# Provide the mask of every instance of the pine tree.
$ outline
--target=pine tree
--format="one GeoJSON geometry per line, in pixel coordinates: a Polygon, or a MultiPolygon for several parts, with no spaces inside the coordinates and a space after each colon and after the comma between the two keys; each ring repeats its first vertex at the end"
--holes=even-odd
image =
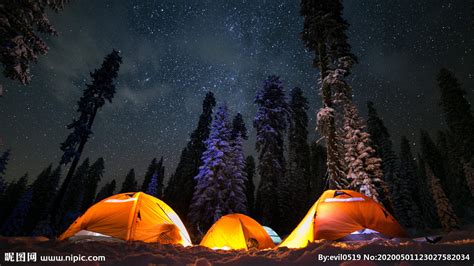
{"type": "Polygon", "coordinates": [[[288,233],[304,215],[307,211],[308,203],[308,199],[311,192],[310,187],[310,167],[309,163],[310,157],[310,150],[307,141],[307,137],[308,133],[307,129],[308,119],[306,112],[308,108],[308,103],[301,89],[296,87],[290,92],[291,98],[289,104],[290,115],[289,116],[288,145],[288,162],[286,175],[281,181],[279,188],[278,194],[282,203],[280,206],[282,232],[288,233]],[[290,202],[292,204],[282,204],[290,202]]]}
{"type": "MultiPolygon", "coordinates": [[[[203,164],[198,174],[195,178],[197,183],[190,208],[188,219],[193,225],[196,232],[200,233],[204,232],[218,219],[223,215],[230,213],[241,212],[246,213],[245,205],[244,182],[245,180],[241,172],[239,173],[237,168],[241,166],[235,164],[238,159],[234,157],[241,144],[234,143],[237,148],[232,148],[231,131],[231,126],[227,111],[227,107],[224,105],[219,107],[211,124],[209,139],[205,141],[206,149],[202,157],[203,164]]],[[[238,134],[237,141],[242,138],[238,134]]]]}
{"type": "Polygon", "coordinates": [[[429,165],[426,165],[426,169],[425,169],[429,183],[429,186],[432,193],[439,219],[444,230],[448,232],[455,229],[459,229],[459,223],[456,215],[453,210],[449,200],[446,195],[438,178],[434,174],[429,165]]]}
{"type": "Polygon", "coordinates": [[[145,180],[143,184],[142,183],[142,188],[145,187],[145,190],[141,190],[147,192],[148,194],[153,193],[154,197],[161,198],[163,193],[163,183],[165,172],[164,174],[165,170],[163,164],[163,157],[161,157],[159,162],[156,162],[156,159],[153,159],[149,167],[145,176],[145,180]],[[151,179],[149,179],[149,182],[144,186],[150,172],[151,173],[152,173],[151,179]]]}
{"type": "Polygon", "coordinates": [[[103,158],[101,157],[96,160],[90,167],[87,176],[84,181],[84,189],[82,203],[80,204],[81,208],[80,209],[80,213],[84,213],[94,202],[98,184],[103,176],[105,167],[103,158]]]}
{"type": "Polygon", "coordinates": [[[398,170],[396,153],[393,150],[393,145],[388,130],[385,126],[383,121],[378,115],[377,111],[374,106],[373,102],[368,101],[367,105],[368,109],[367,130],[371,137],[371,142],[376,152],[375,154],[382,160],[381,164],[383,172],[383,178],[389,185],[391,182],[398,170]]]}
{"type": "Polygon", "coordinates": [[[327,171],[326,158],[326,153],[327,155],[326,148],[322,145],[315,143],[317,142],[312,142],[310,149],[311,149],[311,158],[310,162],[311,166],[311,182],[310,180],[311,193],[309,196],[309,204],[313,204],[320,196],[324,192],[326,188],[326,175],[327,171]]]}
{"type": "Polygon", "coordinates": [[[420,135],[421,154],[425,163],[429,166],[433,173],[440,181],[444,188],[447,186],[446,177],[446,172],[444,166],[443,159],[441,153],[436,145],[428,133],[427,131],[421,130],[420,135]]]}
{"type": "Polygon", "coordinates": [[[400,223],[406,227],[413,228],[423,228],[423,224],[420,218],[421,213],[417,204],[412,194],[415,194],[419,200],[418,190],[420,189],[417,183],[415,163],[412,156],[409,142],[406,137],[402,137],[401,142],[400,164],[399,173],[395,175],[393,175],[392,182],[394,189],[397,193],[392,194],[396,214],[400,223]]]}
{"type": "Polygon", "coordinates": [[[84,199],[85,187],[85,181],[88,175],[90,168],[89,158],[86,158],[82,163],[77,169],[66,192],[60,205],[60,209],[57,213],[58,215],[55,226],[56,226],[58,232],[61,232],[67,229],[67,228],[81,213],[82,205],[81,205],[84,199]]]}
{"type": "Polygon", "coordinates": [[[264,83],[263,88],[258,91],[253,101],[258,105],[257,113],[254,119],[253,125],[256,130],[257,139],[256,142],[256,148],[259,153],[258,171],[261,180],[257,190],[255,213],[260,220],[262,224],[275,228],[280,226],[279,221],[279,206],[278,191],[279,181],[283,179],[286,171],[285,167],[284,148],[284,135],[287,125],[288,108],[282,84],[278,76],[270,76],[264,83]]]}
{"type": "Polygon", "coordinates": [[[348,168],[347,179],[351,181],[349,188],[360,192],[378,202],[380,201],[377,189],[377,185],[381,183],[382,174],[381,165],[381,159],[375,156],[375,151],[370,145],[370,135],[365,131],[364,124],[359,115],[356,106],[350,101],[345,101],[344,122],[343,128],[345,136],[344,143],[344,147],[346,152],[345,157],[348,168]]]}
{"type": "Polygon", "coordinates": [[[436,228],[441,226],[439,217],[438,216],[433,195],[430,186],[430,181],[428,178],[426,171],[426,164],[423,157],[419,153],[417,157],[418,164],[417,167],[418,171],[419,185],[420,183],[419,192],[421,205],[420,203],[420,209],[423,215],[423,220],[427,228],[436,228]]]}
{"type": "Polygon", "coordinates": [[[466,92],[461,86],[453,73],[446,69],[441,69],[438,75],[437,79],[441,92],[441,105],[445,113],[446,118],[446,122],[451,133],[454,144],[454,149],[459,152],[457,155],[465,161],[470,161],[474,156],[474,118],[471,110],[471,106],[465,96],[466,92]]]}
{"type": "Polygon", "coordinates": [[[241,137],[243,138],[241,139],[247,140],[248,138],[248,134],[246,126],[242,116],[240,113],[237,113],[232,122],[232,131],[231,133],[232,139],[235,139],[239,133],[241,137]]]}
{"type": "MultiPolygon", "coordinates": [[[[110,54],[106,56],[100,68],[91,73],[92,83],[86,84],[87,88],[83,91],[83,95],[78,102],[77,112],[80,113],[79,118],[74,120],[66,128],[74,130],[60,146],[63,153],[60,164],[66,164],[71,163],[69,170],[61,186],[55,201],[55,205],[53,209],[56,210],[62,201],[72,179],[86,143],[92,133],[92,127],[98,111],[104,106],[106,100],[111,103],[115,93],[115,86],[114,82],[117,77],[122,59],[117,51],[113,50],[110,54]]],[[[54,210],[52,214],[53,219],[57,218],[54,210]]]]}
{"type": "Polygon", "coordinates": [[[135,192],[138,191],[137,186],[137,182],[135,178],[135,172],[133,167],[128,173],[125,178],[124,182],[122,183],[122,187],[119,193],[135,192]]]}
{"type": "Polygon", "coordinates": [[[467,183],[472,197],[474,197],[474,168],[471,162],[467,163],[464,163],[463,166],[464,174],[466,178],[467,183]]]}
{"type": "Polygon", "coordinates": [[[165,169],[165,168],[163,165],[163,157],[161,157],[159,163],[158,162],[157,172],[158,176],[157,177],[157,197],[161,198],[163,197],[164,187],[165,169]]]}
{"type": "Polygon", "coordinates": [[[215,107],[216,103],[213,92],[208,92],[203,102],[203,106],[202,113],[199,118],[198,126],[191,134],[190,140],[185,148],[182,152],[175,172],[171,177],[165,190],[164,197],[165,201],[171,206],[180,217],[188,217],[189,207],[192,199],[196,184],[194,177],[199,173],[199,168],[202,164],[201,158],[205,148],[204,142],[209,136],[209,129],[212,119],[212,109],[215,107]]]}
{"type": "Polygon", "coordinates": [[[255,197],[255,187],[253,179],[254,179],[256,165],[255,167],[255,161],[253,156],[247,156],[245,162],[245,167],[244,171],[246,176],[247,176],[247,180],[245,183],[247,203],[247,211],[249,215],[253,216],[254,211],[255,197]]]}
{"type": "Polygon", "coordinates": [[[24,231],[24,226],[27,219],[27,216],[31,207],[33,192],[33,188],[30,186],[21,196],[18,202],[13,209],[11,213],[3,224],[1,228],[1,235],[6,236],[23,236],[28,234],[24,231]]]}
{"type": "Polygon", "coordinates": [[[141,187],[141,191],[142,191],[146,192],[148,188],[150,182],[154,174],[156,173],[157,169],[157,158],[153,158],[149,165],[145,174],[144,180],[141,187]]]}
{"type": "Polygon", "coordinates": [[[52,165],[49,165],[46,169],[41,172],[33,183],[32,186],[32,196],[30,208],[25,222],[23,231],[27,234],[31,234],[36,227],[39,222],[48,218],[54,198],[55,198],[57,189],[61,175],[61,169],[59,166],[52,171],[52,165]]]}
{"type": "MultiPolygon", "coordinates": [[[[3,74],[8,78],[19,81],[24,85],[29,83],[31,79],[30,70],[30,63],[35,63],[40,55],[46,54],[49,48],[41,37],[41,34],[53,35],[57,35],[56,31],[49,20],[46,12],[48,7],[57,12],[63,8],[65,0],[56,0],[42,1],[34,0],[32,1],[10,1],[6,2],[0,6],[0,19],[2,22],[0,26],[0,43],[3,43],[0,47],[0,60],[4,67],[3,74]]],[[[2,86],[0,83],[0,91],[2,91],[2,86]]]]}
{"type": "Polygon", "coordinates": [[[49,214],[47,217],[39,221],[35,227],[35,228],[31,234],[33,236],[42,236],[50,238],[54,237],[57,233],[55,229],[51,224],[51,217],[49,214]]]}
{"type": "Polygon", "coordinates": [[[307,111],[309,107],[308,102],[301,89],[297,87],[290,92],[290,100],[289,104],[290,114],[290,119],[288,135],[288,150],[289,154],[288,158],[289,164],[288,170],[292,179],[298,184],[299,190],[303,191],[307,190],[307,195],[300,198],[306,202],[302,202],[300,213],[306,212],[309,195],[312,194],[310,182],[310,148],[307,141],[308,135],[308,118],[307,111]]]}
{"type": "Polygon", "coordinates": [[[158,193],[157,189],[158,185],[158,174],[156,173],[154,174],[153,174],[151,179],[147,187],[146,193],[152,196],[157,197],[158,197],[158,193]]]}
{"type": "Polygon", "coordinates": [[[28,174],[25,174],[15,182],[10,182],[5,191],[4,195],[1,199],[0,204],[0,227],[4,223],[5,219],[9,216],[20,199],[21,195],[26,191],[27,187],[28,178],[28,174]]]}
{"type": "Polygon", "coordinates": [[[34,202],[35,198],[36,199],[46,198],[46,194],[51,192],[46,190],[46,185],[51,174],[52,168],[51,164],[46,168],[37,176],[35,180],[31,186],[31,192],[32,194],[30,207],[24,222],[24,227],[20,230],[27,234],[31,233],[35,226],[37,221],[40,219],[41,213],[44,209],[39,209],[36,207],[43,207],[43,201],[38,202],[34,202]]]}
{"type": "Polygon", "coordinates": [[[10,154],[10,150],[9,149],[5,151],[0,158],[0,196],[1,198],[6,188],[6,184],[4,178],[5,173],[7,164],[8,164],[10,154]]]}
{"type": "Polygon", "coordinates": [[[464,173],[464,165],[474,159],[474,137],[472,132],[474,132],[474,118],[469,101],[465,98],[466,92],[461,86],[454,74],[450,71],[442,68],[437,77],[438,84],[441,92],[441,99],[440,104],[445,114],[446,122],[449,130],[445,134],[445,149],[442,154],[445,161],[446,177],[438,176],[434,168],[435,175],[439,177],[444,188],[456,211],[460,215],[464,215],[472,211],[472,206],[474,203],[474,198],[470,192],[467,178],[464,173]]]}
{"type": "Polygon", "coordinates": [[[230,197],[228,197],[226,204],[231,208],[233,212],[248,213],[247,209],[246,186],[247,178],[245,170],[245,159],[243,151],[243,139],[241,136],[240,131],[233,139],[231,135],[230,145],[231,143],[230,174],[230,180],[227,185],[227,186],[230,191],[230,197]]]}
{"type": "MultiPolygon", "coordinates": [[[[405,226],[412,226],[418,228],[424,228],[423,220],[421,219],[422,213],[422,194],[424,190],[418,176],[416,162],[412,153],[409,140],[404,136],[402,136],[400,144],[400,161],[398,177],[403,181],[402,188],[396,191],[403,191],[403,205],[401,207],[396,207],[396,210],[402,210],[403,214],[408,218],[406,223],[405,221],[405,226]]],[[[397,195],[394,195],[394,201],[398,203],[397,195]]],[[[399,212],[396,216],[400,217],[399,212]]]]}
{"type": "MultiPolygon", "coordinates": [[[[325,138],[327,150],[327,167],[329,188],[343,188],[345,184],[343,179],[345,175],[343,167],[340,160],[341,156],[336,135],[335,114],[334,100],[332,94],[332,86],[326,78],[329,70],[339,63],[340,58],[346,58],[346,61],[357,62],[356,58],[350,51],[350,46],[347,40],[346,31],[349,25],[342,17],[343,5],[339,0],[327,1],[320,0],[316,1],[312,0],[302,0],[300,7],[300,13],[304,18],[304,26],[301,34],[304,45],[310,50],[315,52],[315,57],[313,61],[313,67],[318,68],[320,73],[320,92],[323,102],[323,107],[317,112],[317,121],[318,129],[325,138]]],[[[350,74],[347,70],[346,74],[350,74]]]]}
{"type": "Polygon", "coordinates": [[[113,195],[114,195],[116,187],[116,182],[117,181],[113,180],[110,182],[105,184],[98,193],[95,198],[95,201],[96,203],[100,201],[113,195]]]}
{"type": "Polygon", "coordinates": [[[437,148],[442,159],[439,163],[444,167],[446,177],[442,185],[456,212],[460,216],[464,216],[464,214],[469,212],[469,210],[474,202],[469,189],[466,178],[464,174],[463,160],[460,156],[459,152],[456,148],[453,135],[451,131],[438,131],[437,148]]]}

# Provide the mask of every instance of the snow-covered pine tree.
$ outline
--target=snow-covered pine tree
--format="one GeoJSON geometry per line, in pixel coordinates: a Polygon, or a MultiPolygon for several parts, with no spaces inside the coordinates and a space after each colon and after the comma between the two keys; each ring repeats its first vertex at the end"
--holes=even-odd
{"type": "Polygon", "coordinates": [[[28,234],[24,231],[24,227],[31,205],[33,193],[33,189],[31,185],[21,196],[19,200],[8,217],[3,224],[0,231],[2,236],[23,236],[28,234]]]}
{"type": "Polygon", "coordinates": [[[420,180],[418,176],[416,164],[413,154],[412,154],[409,140],[404,136],[402,136],[400,144],[400,159],[399,172],[396,177],[399,178],[398,183],[402,183],[400,188],[396,189],[400,195],[401,199],[397,198],[399,194],[392,194],[397,215],[401,220],[405,219],[404,225],[409,227],[422,228],[424,227],[422,216],[421,200],[422,196],[420,194],[424,192],[421,186],[420,180]],[[397,206],[399,200],[402,202],[401,206],[397,206]]]}
{"type": "Polygon", "coordinates": [[[229,178],[227,181],[227,187],[229,190],[229,196],[226,200],[226,205],[234,212],[247,213],[247,209],[246,186],[247,178],[245,170],[245,159],[243,151],[243,138],[240,132],[236,132],[238,134],[233,137],[231,134],[231,148],[230,169],[229,178]]]}
{"type": "Polygon", "coordinates": [[[92,79],[92,84],[86,84],[87,89],[84,89],[83,94],[77,104],[78,105],[77,112],[80,113],[78,119],[75,119],[66,127],[73,130],[61,145],[60,149],[64,152],[59,164],[66,164],[71,163],[67,174],[58,192],[53,208],[52,219],[58,219],[56,211],[59,207],[73,177],[86,143],[92,133],[92,127],[98,111],[104,106],[106,100],[111,103],[116,91],[114,82],[118,76],[118,73],[122,59],[118,51],[114,50],[106,56],[100,68],[95,70],[90,75],[92,79]]]}
{"type": "Polygon", "coordinates": [[[97,192],[97,188],[98,184],[102,178],[105,168],[104,161],[102,157],[96,160],[90,167],[86,178],[84,181],[84,186],[83,199],[81,204],[80,213],[84,213],[94,202],[95,196],[97,192]]]}
{"type": "Polygon", "coordinates": [[[197,127],[192,133],[190,137],[190,140],[182,152],[175,173],[172,175],[164,192],[164,200],[171,206],[173,206],[174,211],[183,219],[188,216],[190,203],[192,199],[196,184],[194,177],[199,173],[199,168],[202,164],[201,158],[203,153],[206,148],[204,142],[209,136],[209,129],[212,119],[212,111],[216,104],[213,92],[208,92],[203,102],[202,110],[197,127]]]}
{"type": "Polygon", "coordinates": [[[375,150],[369,145],[370,135],[364,130],[364,124],[359,115],[356,106],[350,101],[346,101],[344,104],[344,119],[343,130],[345,134],[344,137],[345,159],[348,168],[347,179],[350,181],[349,188],[358,191],[367,196],[379,202],[379,194],[376,187],[381,181],[382,175],[380,158],[374,156],[375,150]]]}
{"type": "Polygon", "coordinates": [[[315,52],[315,57],[313,61],[313,67],[318,68],[320,73],[320,92],[323,102],[323,107],[317,112],[317,129],[323,135],[326,142],[328,182],[329,188],[342,188],[346,186],[344,179],[345,175],[341,159],[342,156],[339,151],[336,129],[335,118],[336,115],[334,106],[331,85],[325,81],[329,70],[339,63],[339,58],[351,58],[353,62],[357,61],[356,57],[350,52],[350,46],[347,40],[346,31],[349,25],[347,21],[342,18],[343,5],[340,0],[327,1],[319,0],[302,0],[300,6],[300,13],[304,18],[304,26],[301,34],[303,42],[308,49],[315,52]]]}
{"type": "MultiPolygon", "coordinates": [[[[253,180],[250,185],[247,174],[248,168],[246,159],[243,150],[243,140],[248,139],[248,132],[245,123],[241,114],[237,112],[232,121],[231,139],[232,157],[232,187],[232,193],[236,194],[234,198],[235,203],[232,203],[233,209],[240,209],[245,210],[245,213],[249,214],[253,206],[253,195],[252,196],[250,208],[247,196],[249,192],[248,189],[251,184],[253,187],[253,180]],[[244,206],[240,205],[244,204],[244,206]]],[[[249,173],[251,174],[253,179],[253,173],[249,173]]],[[[251,189],[253,193],[253,188],[249,188],[251,189]]]]}
{"type": "Polygon", "coordinates": [[[256,166],[255,163],[254,157],[250,155],[246,157],[245,163],[245,167],[244,171],[247,177],[247,181],[245,183],[246,190],[247,208],[247,213],[251,216],[253,216],[254,211],[255,197],[255,187],[253,179],[254,179],[255,171],[256,166]]]}
{"type": "Polygon", "coordinates": [[[439,219],[444,231],[450,232],[455,229],[459,229],[459,224],[458,219],[454,211],[448,198],[447,197],[439,180],[434,174],[428,164],[425,169],[429,183],[429,186],[432,193],[436,208],[439,219]]]}
{"type": "Polygon", "coordinates": [[[155,172],[152,176],[150,181],[148,184],[146,192],[148,194],[155,197],[158,197],[158,190],[157,192],[158,184],[158,173],[155,172]]]}
{"type": "Polygon", "coordinates": [[[163,165],[163,157],[161,157],[160,160],[157,165],[156,170],[157,168],[156,174],[157,172],[157,185],[156,190],[157,192],[156,197],[161,198],[162,198],[163,194],[164,186],[165,168],[163,165]]]}
{"type": "MultiPolygon", "coordinates": [[[[234,156],[235,152],[231,142],[231,124],[228,115],[227,107],[224,105],[219,107],[211,124],[209,138],[205,141],[206,149],[202,156],[202,165],[199,169],[199,173],[195,178],[197,183],[195,188],[188,218],[196,233],[200,234],[204,232],[218,219],[223,215],[230,213],[241,212],[246,212],[245,205],[244,182],[245,180],[241,173],[234,172],[239,166],[236,162],[234,156]]],[[[237,142],[233,146],[240,146],[237,142]]],[[[243,170],[243,162],[241,171],[243,170]]]]}
{"type": "Polygon", "coordinates": [[[311,161],[310,159],[311,167],[311,179],[310,183],[311,189],[311,193],[309,196],[309,203],[312,204],[317,200],[324,191],[326,186],[326,175],[327,171],[326,156],[327,155],[326,148],[322,145],[319,144],[314,141],[310,146],[311,152],[311,161]]]}
{"type": "Polygon", "coordinates": [[[279,203],[278,187],[286,172],[285,166],[284,149],[284,134],[287,127],[288,107],[281,80],[276,76],[270,76],[264,82],[262,89],[258,90],[254,100],[258,107],[256,115],[254,119],[253,125],[256,130],[257,139],[256,142],[256,148],[259,153],[258,169],[260,180],[257,191],[255,210],[256,216],[262,224],[267,225],[278,230],[279,224],[279,203]]]}
{"type": "Polygon", "coordinates": [[[135,173],[134,168],[133,168],[129,170],[128,174],[127,174],[123,183],[121,189],[119,193],[134,192],[138,191],[137,182],[135,178],[135,173]]]}
{"type": "Polygon", "coordinates": [[[146,192],[148,189],[149,183],[150,183],[153,176],[156,172],[157,171],[157,167],[158,161],[157,163],[157,158],[153,158],[149,165],[145,174],[144,180],[141,186],[141,191],[146,192]]]}
{"type": "MultiPolygon", "coordinates": [[[[3,74],[8,78],[19,81],[24,85],[29,83],[31,79],[30,70],[30,63],[37,62],[38,56],[46,54],[49,48],[41,37],[41,34],[54,35],[58,34],[50,22],[47,15],[47,7],[57,12],[62,9],[66,0],[57,0],[41,1],[35,0],[33,1],[10,1],[0,6],[0,19],[2,22],[0,26],[0,43],[3,43],[0,47],[0,61],[4,67],[3,74]]],[[[3,86],[0,83],[0,92],[3,86]]]]}
{"type": "Polygon", "coordinates": [[[15,182],[9,183],[5,191],[4,195],[1,199],[0,206],[0,229],[5,220],[9,216],[13,209],[16,205],[27,188],[28,178],[28,174],[26,174],[21,177],[15,182]]]}
{"type": "Polygon", "coordinates": [[[116,182],[114,178],[113,180],[108,183],[105,184],[99,191],[95,198],[95,201],[96,203],[102,200],[111,196],[115,193],[116,186],[116,182]]]}
{"type": "Polygon", "coordinates": [[[158,198],[161,198],[163,193],[163,186],[164,172],[165,170],[163,164],[163,156],[162,158],[161,156],[160,161],[157,162],[155,157],[152,161],[149,166],[145,175],[145,179],[142,185],[142,191],[144,191],[148,194],[152,193],[152,195],[158,198]],[[151,175],[149,179],[149,177],[150,173],[151,175]]]}

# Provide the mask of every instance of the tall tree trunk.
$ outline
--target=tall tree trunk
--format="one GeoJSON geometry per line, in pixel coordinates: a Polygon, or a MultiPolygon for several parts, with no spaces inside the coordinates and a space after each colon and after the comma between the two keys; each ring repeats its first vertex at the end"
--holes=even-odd
{"type": "MultiPolygon", "coordinates": [[[[79,162],[84,148],[88,138],[83,138],[81,141],[77,151],[78,155],[74,157],[68,172],[56,196],[55,202],[51,212],[51,221],[55,224],[59,224],[57,215],[61,203],[65,195],[67,189],[72,180],[72,178],[79,162]]],[[[90,120],[88,124],[88,130],[91,130],[94,121],[99,107],[95,107],[94,111],[90,120]]]]}
{"type": "MultiPolygon", "coordinates": [[[[340,184],[340,177],[338,173],[341,169],[339,161],[337,157],[337,150],[335,120],[333,116],[329,121],[327,129],[327,133],[323,134],[326,140],[327,166],[328,175],[325,183],[329,185],[329,189],[333,189],[342,188],[340,184]]],[[[321,79],[321,94],[323,102],[324,107],[332,108],[331,87],[327,84],[325,84],[324,80],[327,75],[328,65],[326,54],[326,51],[324,43],[318,43],[319,66],[321,79]]]]}

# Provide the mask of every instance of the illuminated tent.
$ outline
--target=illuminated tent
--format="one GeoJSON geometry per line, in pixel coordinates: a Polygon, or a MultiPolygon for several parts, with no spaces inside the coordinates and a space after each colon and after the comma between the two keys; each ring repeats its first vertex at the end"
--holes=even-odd
{"type": "Polygon", "coordinates": [[[318,239],[337,240],[354,232],[366,229],[370,229],[388,237],[401,237],[406,236],[405,232],[392,215],[379,204],[366,196],[354,191],[348,190],[329,190],[324,192],[318,200],[312,207],[300,223],[294,230],[279,246],[291,248],[300,248],[305,247],[308,243],[318,239]]]}
{"type": "Polygon", "coordinates": [[[248,250],[249,248],[256,248],[261,249],[272,248],[275,246],[270,237],[263,227],[258,222],[247,216],[242,214],[229,214],[220,218],[208,231],[199,245],[214,249],[241,249],[248,250]]]}
{"type": "Polygon", "coordinates": [[[162,201],[143,192],[115,194],[114,195],[99,202],[92,206],[69,227],[59,238],[61,240],[77,235],[107,236],[128,241],[138,240],[146,242],[159,242],[165,244],[181,244],[185,246],[191,245],[190,238],[186,229],[179,217],[169,206],[162,201]]]}

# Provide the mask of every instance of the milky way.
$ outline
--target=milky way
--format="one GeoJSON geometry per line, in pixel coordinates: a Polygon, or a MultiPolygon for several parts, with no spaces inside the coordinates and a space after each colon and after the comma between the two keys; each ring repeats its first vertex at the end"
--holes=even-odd
{"type": "MultiPolygon", "coordinates": [[[[61,36],[46,38],[51,51],[32,67],[32,84],[25,87],[0,77],[8,90],[0,102],[0,151],[11,147],[12,157],[7,174],[9,181],[28,171],[33,176],[50,162],[57,164],[61,155],[59,145],[69,133],[65,127],[75,115],[75,104],[89,78],[88,73],[99,66],[104,56],[114,48],[121,51],[123,62],[117,83],[117,92],[112,104],[106,104],[99,113],[93,129],[94,135],[87,144],[83,156],[93,159],[103,156],[106,163],[105,180],[116,178],[120,183],[128,170],[134,166],[140,179],[151,158],[164,156],[167,176],[174,171],[181,150],[186,144],[189,134],[196,126],[203,97],[207,91],[213,91],[219,103],[227,103],[232,113],[241,112],[250,130],[250,138],[245,144],[246,154],[254,154],[255,139],[251,124],[256,108],[253,103],[253,96],[267,75],[275,74],[281,76],[287,92],[295,86],[301,87],[311,102],[310,125],[314,129],[314,113],[320,106],[320,100],[316,93],[317,71],[311,67],[312,54],[305,50],[299,38],[303,20],[299,15],[299,2],[295,0],[281,1],[222,0],[184,1],[135,0],[131,1],[74,0],[59,14],[52,13],[50,17],[61,36]]],[[[354,69],[350,79],[354,89],[355,99],[364,115],[366,101],[373,100],[397,144],[401,135],[407,135],[412,141],[416,141],[420,127],[434,132],[444,126],[435,79],[437,71],[444,66],[454,71],[469,93],[468,97],[472,103],[474,82],[474,43],[473,24],[470,12],[471,1],[422,0],[408,1],[346,0],[344,15],[351,25],[349,35],[351,45],[360,62],[354,69]]],[[[317,136],[311,128],[310,140],[317,136]]]]}

